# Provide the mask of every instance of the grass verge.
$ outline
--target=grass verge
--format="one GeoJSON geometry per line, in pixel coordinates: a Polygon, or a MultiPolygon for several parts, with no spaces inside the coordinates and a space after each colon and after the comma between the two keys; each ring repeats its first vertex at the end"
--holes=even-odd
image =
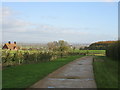
{"type": "Polygon", "coordinates": [[[68,56],[68,57],[56,59],[56,60],[49,62],[44,62],[36,64],[30,64],[18,66],[10,67],[3,70],[2,75],[3,75],[2,80],[2,84],[3,88],[26,88],[30,86],[39,80],[43,78],[52,72],[64,65],[78,58],[83,57],[81,56],[68,56]]]}
{"type": "Polygon", "coordinates": [[[95,57],[93,64],[94,69],[94,73],[96,82],[98,88],[118,88],[118,62],[115,60],[113,60],[104,56],[99,56],[95,57]]]}

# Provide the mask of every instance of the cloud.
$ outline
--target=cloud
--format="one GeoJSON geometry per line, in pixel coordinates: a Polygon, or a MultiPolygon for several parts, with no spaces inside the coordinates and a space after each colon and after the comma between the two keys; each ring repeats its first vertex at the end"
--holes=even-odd
{"type": "Polygon", "coordinates": [[[8,7],[0,7],[0,24],[2,24],[2,20],[7,17],[9,17],[12,13],[9,9],[8,7]]]}
{"type": "Polygon", "coordinates": [[[44,30],[41,29],[45,29],[43,28],[39,27],[39,29],[37,28],[35,28],[26,32],[22,32],[24,33],[20,32],[20,33],[16,32],[12,33],[12,32],[7,33],[9,32],[4,33],[4,38],[3,36],[4,41],[8,41],[9,40],[13,41],[15,40],[19,42],[35,42],[39,43],[44,42],[56,41],[60,40],[64,40],[68,42],[81,43],[90,43],[94,41],[103,40],[109,40],[110,38],[114,38],[110,36],[112,35],[107,34],[109,35],[103,34],[95,34],[88,32],[84,32],[73,30],[68,30],[67,28],[64,30],[62,30],[58,28],[50,30],[49,28],[44,28],[46,29],[44,30]]]}
{"type": "Polygon", "coordinates": [[[62,39],[67,41],[70,42],[75,42],[86,43],[99,40],[105,40],[110,38],[114,38],[109,35],[97,34],[93,34],[90,30],[94,28],[88,27],[79,28],[69,27],[70,28],[56,27],[51,25],[35,23],[27,21],[26,20],[17,18],[16,15],[17,15],[16,12],[7,7],[3,7],[3,15],[5,15],[1,17],[3,20],[2,27],[3,25],[3,41],[5,41],[5,42],[9,40],[13,41],[15,40],[19,42],[47,42],[54,41],[62,39]]]}
{"type": "Polygon", "coordinates": [[[3,24],[2,22],[3,26],[3,31],[6,32],[26,32],[33,24],[29,22],[19,19],[8,19],[10,20],[3,19],[3,24]]]}
{"type": "Polygon", "coordinates": [[[11,16],[13,12],[7,7],[0,7],[0,12],[1,10],[0,15],[0,19],[5,18],[3,17],[11,16]]]}
{"type": "Polygon", "coordinates": [[[34,25],[35,24],[30,23],[32,22],[26,21],[18,18],[14,18],[17,16],[17,12],[14,11],[7,7],[3,7],[1,8],[0,9],[3,11],[0,13],[0,17],[1,23],[0,23],[2,27],[3,32],[15,32],[13,33],[18,32],[26,32],[28,30],[30,30],[28,29],[34,25]]]}
{"type": "Polygon", "coordinates": [[[2,13],[3,17],[10,16],[14,13],[13,12],[10,8],[6,7],[3,7],[2,9],[2,13]]]}

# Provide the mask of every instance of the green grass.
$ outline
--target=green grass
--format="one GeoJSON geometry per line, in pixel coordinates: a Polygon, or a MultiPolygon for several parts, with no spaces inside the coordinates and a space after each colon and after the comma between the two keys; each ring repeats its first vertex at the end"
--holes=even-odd
{"type": "Polygon", "coordinates": [[[104,56],[100,56],[98,57],[99,56],[95,57],[95,62],[93,64],[94,68],[94,72],[96,83],[98,88],[118,88],[118,62],[115,60],[113,60],[104,56]]]}
{"type": "Polygon", "coordinates": [[[87,53],[90,55],[101,56],[105,56],[105,52],[107,51],[103,50],[80,50],[76,49],[74,52],[87,53]]]}
{"type": "Polygon", "coordinates": [[[82,52],[85,53],[83,52],[95,53],[105,53],[105,50],[75,50],[75,52],[82,52]]]}
{"type": "Polygon", "coordinates": [[[78,58],[83,57],[81,56],[69,56],[65,58],[60,58],[50,62],[44,62],[36,64],[30,64],[18,66],[11,67],[4,69],[2,73],[3,75],[3,83],[2,81],[3,88],[26,88],[30,86],[39,80],[43,78],[49,74],[50,73],[54,71],[60,67],[78,58]]]}

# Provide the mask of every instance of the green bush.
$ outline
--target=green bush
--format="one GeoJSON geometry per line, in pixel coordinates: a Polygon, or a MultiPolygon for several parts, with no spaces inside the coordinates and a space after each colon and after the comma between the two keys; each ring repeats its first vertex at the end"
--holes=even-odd
{"type": "Polygon", "coordinates": [[[15,65],[26,64],[40,62],[46,61],[50,61],[51,59],[54,55],[53,53],[49,52],[37,52],[39,51],[35,52],[31,52],[33,53],[26,51],[27,52],[15,51],[14,52],[10,50],[4,50],[2,53],[2,60],[3,66],[8,66],[15,65]]]}
{"type": "MultiPolygon", "coordinates": [[[[16,50],[18,51],[12,50],[3,50],[2,55],[2,60],[3,66],[19,65],[23,64],[27,64],[41,62],[45,62],[57,59],[57,58],[61,57],[61,51],[52,51],[46,52],[48,51],[42,52],[37,50],[35,51],[26,50],[28,51],[20,50],[16,50]]],[[[67,52],[69,51],[65,51],[63,52],[62,53],[62,57],[64,57],[74,55],[86,55],[86,51],[84,54],[84,52],[80,53],[82,52],[69,52],[71,51],[67,52]]]]}
{"type": "Polygon", "coordinates": [[[68,55],[86,55],[88,53],[86,52],[68,52],[68,55]]]}
{"type": "Polygon", "coordinates": [[[107,47],[106,52],[106,56],[117,60],[120,59],[119,55],[120,53],[120,41],[116,41],[115,43],[107,47]]]}

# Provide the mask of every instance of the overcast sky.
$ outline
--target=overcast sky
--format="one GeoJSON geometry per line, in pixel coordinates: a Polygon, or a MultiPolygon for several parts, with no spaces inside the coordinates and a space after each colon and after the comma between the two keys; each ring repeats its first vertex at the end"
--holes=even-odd
{"type": "Polygon", "coordinates": [[[61,2],[57,3],[53,2],[46,3],[40,2],[33,2],[35,3],[25,2],[18,3],[12,2],[4,2],[2,5],[2,12],[3,18],[1,15],[0,17],[2,18],[3,22],[2,21],[3,29],[3,41],[6,42],[9,40],[11,41],[35,43],[48,42],[50,41],[63,40],[70,42],[77,43],[90,43],[98,41],[113,40],[117,40],[118,28],[118,3],[116,2],[73,2],[61,2]]]}

